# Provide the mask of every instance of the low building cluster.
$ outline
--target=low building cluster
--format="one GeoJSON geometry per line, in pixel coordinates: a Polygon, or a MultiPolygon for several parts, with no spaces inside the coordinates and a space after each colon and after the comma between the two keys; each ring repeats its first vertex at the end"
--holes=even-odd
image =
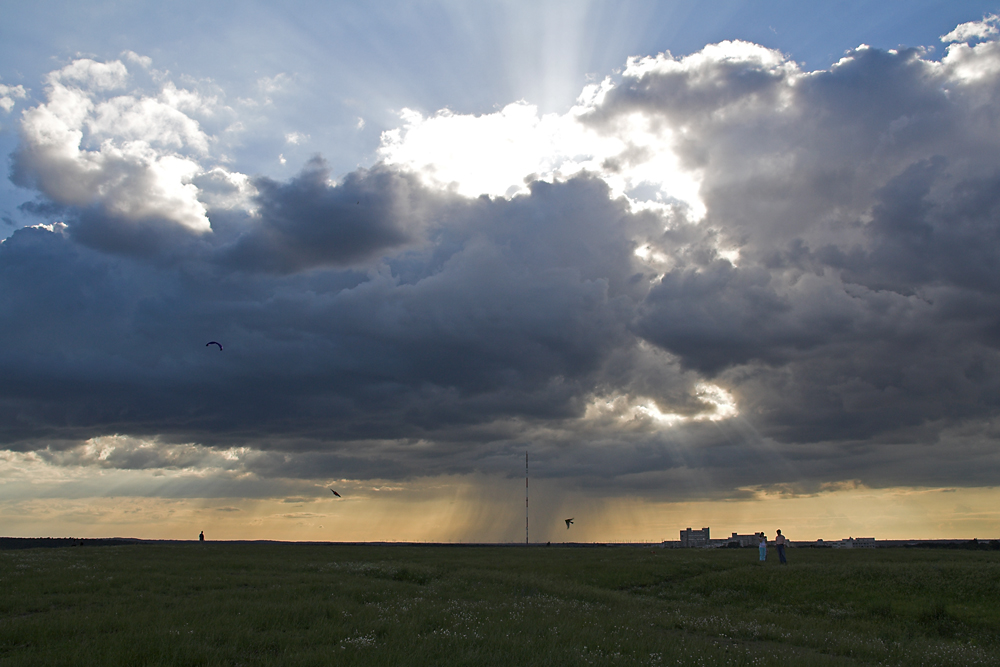
{"type": "Polygon", "coordinates": [[[849,549],[856,548],[862,548],[875,549],[875,537],[865,538],[856,538],[850,537],[836,542],[830,543],[830,546],[837,548],[845,548],[849,549]]]}
{"type": "MultiPolygon", "coordinates": [[[[686,548],[757,547],[765,536],[763,532],[751,534],[740,534],[733,532],[729,537],[712,539],[709,526],[695,529],[689,527],[680,531],[679,542],[663,541],[662,546],[666,548],[686,548]]],[[[850,537],[835,541],[826,541],[819,539],[814,542],[798,542],[795,546],[810,546],[855,549],[863,548],[868,549],[876,549],[876,541],[874,537],[866,537],[856,538],[850,537]]],[[[773,543],[774,536],[768,539],[769,544],[773,543]]],[[[792,546],[792,542],[788,540],[787,545],[792,546]]]]}
{"type": "MultiPolygon", "coordinates": [[[[676,546],[680,548],[731,547],[757,547],[765,533],[745,534],[732,533],[730,537],[711,539],[710,527],[704,527],[699,530],[689,528],[680,531],[680,541],[676,546]]],[[[668,546],[668,542],[664,542],[664,546],[668,546]]]]}

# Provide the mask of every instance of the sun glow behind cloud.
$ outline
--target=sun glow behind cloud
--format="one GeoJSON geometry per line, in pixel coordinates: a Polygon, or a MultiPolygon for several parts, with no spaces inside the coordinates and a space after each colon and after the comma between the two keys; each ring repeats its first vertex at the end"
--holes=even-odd
{"type": "MultiPolygon", "coordinates": [[[[598,83],[585,86],[574,107],[564,114],[539,114],[537,107],[524,101],[509,104],[498,112],[480,115],[458,114],[445,110],[428,117],[408,108],[400,113],[403,126],[383,133],[378,155],[386,164],[397,165],[420,174],[427,185],[448,188],[468,197],[483,195],[510,197],[526,193],[529,180],[562,181],[582,172],[596,175],[607,182],[614,197],[627,196],[637,208],[668,210],[670,206],[681,206],[692,223],[703,219],[707,209],[700,193],[703,177],[702,169],[694,163],[684,164],[677,147],[688,140],[688,126],[674,124],[643,111],[618,114],[612,122],[603,123],[599,109],[620,83],[609,77],[598,83]]],[[[719,64],[733,63],[739,68],[756,67],[786,79],[789,89],[803,73],[780,52],[747,42],[725,41],[679,59],[665,52],[654,57],[630,58],[621,77],[637,83],[651,76],[689,75],[692,86],[710,89],[724,86],[719,64]]],[[[714,112],[717,120],[756,112],[737,103],[714,112]]],[[[778,100],[778,109],[786,109],[790,103],[786,93],[784,101],[778,100]]]]}
{"type": "Polygon", "coordinates": [[[606,180],[614,197],[626,196],[645,206],[663,206],[671,202],[684,206],[693,220],[702,218],[706,209],[698,194],[700,179],[698,170],[683,169],[673,150],[674,133],[665,126],[654,127],[648,118],[637,112],[620,120],[613,132],[599,132],[582,121],[600,99],[605,86],[589,86],[577,105],[566,114],[539,114],[536,106],[522,102],[508,105],[496,113],[477,116],[454,114],[445,110],[427,118],[412,110],[402,111],[403,127],[383,134],[379,155],[384,162],[418,172],[428,185],[452,189],[466,197],[485,195],[510,197],[526,193],[529,180],[563,181],[585,171],[606,180]]]}
{"type": "Polygon", "coordinates": [[[664,413],[654,400],[647,397],[618,396],[597,398],[588,405],[584,418],[591,420],[604,420],[612,416],[623,423],[635,423],[650,422],[657,428],[668,428],[685,422],[716,421],[738,417],[739,411],[733,396],[723,388],[709,383],[702,382],[695,385],[693,394],[702,405],[703,409],[692,414],[664,413]]]}

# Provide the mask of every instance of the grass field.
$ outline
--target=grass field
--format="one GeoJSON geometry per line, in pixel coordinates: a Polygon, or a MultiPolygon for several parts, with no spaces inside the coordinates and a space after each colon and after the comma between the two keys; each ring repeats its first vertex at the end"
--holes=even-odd
{"type": "Polygon", "coordinates": [[[209,542],[0,551],[0,665],[856,665],[1000,665],[1000,552],[905,549],[863,550],[793,549],[788,567],[778,567],[774,553],[763,567],[757,563],[756,550],[667,550],[632,547],[525,547],[371,546],[209,542]]]}

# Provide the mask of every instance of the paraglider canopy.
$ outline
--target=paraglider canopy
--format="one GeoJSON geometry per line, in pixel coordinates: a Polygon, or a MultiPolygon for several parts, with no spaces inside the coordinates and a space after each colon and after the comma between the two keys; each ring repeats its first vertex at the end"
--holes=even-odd
{"type": "Polygon", "coordinates": [[[221,343],[215,341],[211,341],[206,344],[206,346],[217,345],[220,351],[222,351],[223,347],[221,343]]]}

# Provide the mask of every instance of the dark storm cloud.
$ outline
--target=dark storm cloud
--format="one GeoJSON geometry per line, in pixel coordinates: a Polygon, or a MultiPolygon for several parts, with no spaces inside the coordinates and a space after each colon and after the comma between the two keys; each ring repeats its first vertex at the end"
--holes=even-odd
{"type": "MultiPolygon", "coordinates": [[[[993,417],[997,410],[997,259],[1000,251],[997,148],[994,74],[976,79],[956,75],[955,52],[939,62],[925,60],[917,49],[889,52],[865,48],[850,52],[833,70],[803,75],[783,60],[728,55],[683,67],[648,67],[611,91],[589,121],[602,128],[637,110],[687,131],[680,145],[688,162],[705,170],[702,192],[708,212],[705,223],[741,252],[735,266],[724,260],[678,262],[650,292],[635,330],[678,356],[680,362],[733,388],[746,415],[763,434],[788,443],[831,441],[938,443],[942,425],[993,417]]],[[[662,250],[669,254],[671,239],[662,239],[662,250]]],[[[992,67],[981,52],[983,72],[992,67]]]]}
{"type": "MultiPolygon", "coordinates": [[[[701,173],[705,219],[691,223],[684,212],[635,212],[595,174],[555,183],[534,182],[525,197],[468,199],[421,184],[418,176],[384,166],[356,171],[334,184],[320,159],[286,182],[257,178],[253,214],[209,206],[210,234],[144,216],[141,240],[128,240],[136,218],[115,218],[101,205],[66,205],[63,225],[18,230],[0,246],[0,436],[9,448],[43,450],[63,464],[132,468],[211,465],[264,477],[404,477],[424,474],[509,471],[512,457],[530,442],[543,475],[577,478],[607,490],[734,497],[770,483],[804,492],[846,479],[873,484],[984,484],[1000,469],[994,449],[1000,400],[1000,220],[999,51],[986,43],[954,46],[937,62],[918,50],[856,49],[829,71],[805,72],[779,54],[754,45],[725,43],[689,57],[635,61],[583,119],[592,129],[615,136],[638,113],[653,131],[669,130],[684,165],[701,173]],[[78,443],[113,433],[155,440],[94,461],[78,443]],[[251,452],[227,468],[205,448],[245,447],[251,452]],[[726,412],[718,387],[734,396],[738,416],[726,412]],[[225,351],[204,348],[208,339],[223,341],[225,351]]],[[[651,159],[632,145],[612,167],[651,159]]]]}
{"type": "MultiPolygon", "coordinates": [[[[100,252],[78,243],[68,227],[20,229],[1,245],[4,318],[17,324],[4,332],[4,439],[16,447],[42,446],[47,439],[81,439],[114,432],[225,446],[247,442],[259,447],[300,450],[356,446],[357,441],[490,440],[508,429],[495,423],[508,419],[545,419],[578,416],[611,353],[631,344],[627,327],[634,304],[647,287],[636,279],[629,231],[649,231],[650,216],[629,214],[598,179],[582,179],[560,185],[534,184],[532,196],[512,200],[447,200],[408,181],[412,210],[434,205],[441,218],[424,243],[362,273],[330,269],[277,276],[228,268],[227,246],[172,265],[100,252]],[[204,348],[207,340],[223,340],[225,352],[204,348]]],[[[369,198],[393,202],[400,176],[376,170],[351,176],[369,198]]],[[[329,226],[330,218],[300,217],[300,228],[329,226]]]]}
{"type": "Polygon", "coordinates": [[[314,158],[297,177],[284,185],[266,177],[256,179],[258,215],[251,230],[242,235],[229,252],[229,259],[235,267],[250,271],[293,272],[312,267],[357,264],[414,240],[415,233],[423,226],[427,208],[434,205],[432,196],[418,186],[416,177],[384,169],[351,173],[341,184],[330,183],[328,166],[321,158],[314,158]]]}

